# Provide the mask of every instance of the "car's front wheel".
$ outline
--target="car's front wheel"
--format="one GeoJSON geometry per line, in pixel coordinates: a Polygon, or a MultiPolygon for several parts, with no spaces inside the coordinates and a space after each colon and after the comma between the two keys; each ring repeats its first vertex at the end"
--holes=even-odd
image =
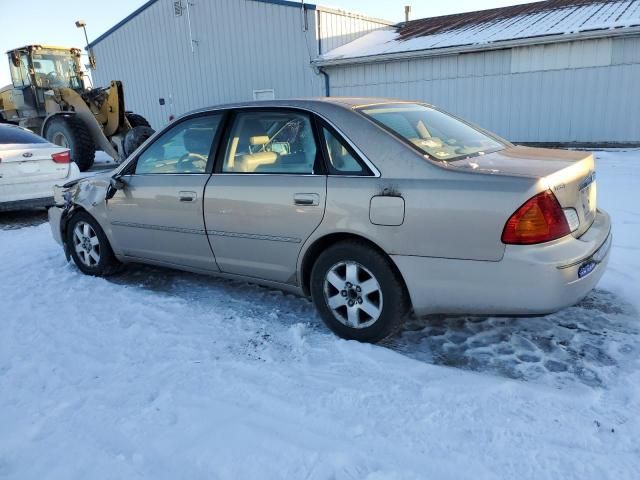
{"type": "Polygon", "coordinates": [[[106,276],[115,273],[121,265],[114,255],[106,235],[96,220],[86,212],[80,211],[71,217],[66,230],[66,245],[77,267],[85,274],[96,276],[106,276]]]}
{"type": "Polygon", "coordinates": [[[387,257],[382,253],[361,242],[355,241],[345,241],[332,246],[326,250],[319,256],[312,269],[310,287],[312,298],[316,307],[327,326],[334,332],[344,338],[368,342],[377,342],[396,333],[400,328],[409,311],[409,303],[403,282],[387,257]]]}

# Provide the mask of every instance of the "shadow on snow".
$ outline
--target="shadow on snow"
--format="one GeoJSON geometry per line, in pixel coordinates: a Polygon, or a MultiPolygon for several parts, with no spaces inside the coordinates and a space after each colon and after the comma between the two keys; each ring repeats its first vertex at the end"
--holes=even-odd
{"type": "MultiPolygon", "coordinates": [[[[540,381],[559,386],[576,382],[589,386],[606,388],[615,379],[623,365],[640,351],[640,325],[637,314],[631,306],[609,292],[596,289],[578,305],[545,317],[510,318],[506,317],[434,316],[419,319],[411,318],[399,335],[384,342],[385,346],[414,359],[437,365],[442,365],[528,381],[540,381]]],[[[254,317],[280,322],[281,326],[290,326],[305,320],[317,333],[327,333],[310,301],[277,291],[237,281],[232,281],[145,266],[130,266],[124,273],[110,279],[114,283],[139,287],[176,296],[188,300],[209,303],[213,297],[218,298],[216,308],[238,309],[254,317]]],[[[269,333],[261,330],[257,334],[260,343],[268,341],[269,333]]]]}

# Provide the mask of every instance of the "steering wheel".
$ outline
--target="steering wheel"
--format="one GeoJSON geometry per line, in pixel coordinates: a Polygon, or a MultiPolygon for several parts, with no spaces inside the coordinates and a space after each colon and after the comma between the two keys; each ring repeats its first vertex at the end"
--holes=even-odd
{"type": "Polygon", "coordinates": [[[53,86],[53,85],[62,83],[58,74],[55,70],[50,72],[46,74],[47,81],[49,86],[53,86]]]}
{"type": "Polygon", "coordinates": [[[179,172],[191,173],[194,172],[203,172],[209,159],[205,156],[197,153],[190,152],[183,155],[178,161],[176,165],[176,171],[179,172]],[[196,167],[197,162],[203,162],[203,167],[201,168],[196,167]]]}

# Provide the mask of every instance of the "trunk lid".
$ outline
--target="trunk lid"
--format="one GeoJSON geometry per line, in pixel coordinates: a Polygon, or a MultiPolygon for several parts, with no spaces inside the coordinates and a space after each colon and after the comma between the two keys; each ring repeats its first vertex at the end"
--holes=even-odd
{"type": "Polygon", "coordinates": [[[70,164],[56,163],[52,160],[51,154],[63,152],[69,149],[59,147],[55,147],[47,143],[42,144],[7,144],[0,146],[0,185],[10,185],[39,182],[62,179],[68,175],[70,164]]]}
{"type": "Polygon", "coordinates": [[[552,191],[567,215],[573,214],[566,209],[573,209],[579,220],[579,227],[572,232],[574,236],[579,237],[590,227],[596,216],[596,184],[595,163],[593,155],[589,152],[561,150],[515,146],[496,152],[466,159],[449,162],[449,165],[462,169],[486,174],[520,176],[539,179],[543,189],[548,189],[552,191]]]}

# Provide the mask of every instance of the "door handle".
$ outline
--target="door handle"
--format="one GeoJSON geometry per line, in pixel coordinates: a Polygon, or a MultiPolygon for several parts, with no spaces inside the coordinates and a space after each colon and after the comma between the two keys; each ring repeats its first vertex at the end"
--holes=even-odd
{"type": "Polygon", "coordinates": [[[180,202],[193,202],[196,200],[197,196],[196,192],[188,191],[179,191],[178,194],[180,202]]]}
{"type": "Polygon", "coordinates": [[[319,205],[319,195],[312,193],[298,193],[294,195],[294,204],[302,206],[315,206],[319,205]]]}

